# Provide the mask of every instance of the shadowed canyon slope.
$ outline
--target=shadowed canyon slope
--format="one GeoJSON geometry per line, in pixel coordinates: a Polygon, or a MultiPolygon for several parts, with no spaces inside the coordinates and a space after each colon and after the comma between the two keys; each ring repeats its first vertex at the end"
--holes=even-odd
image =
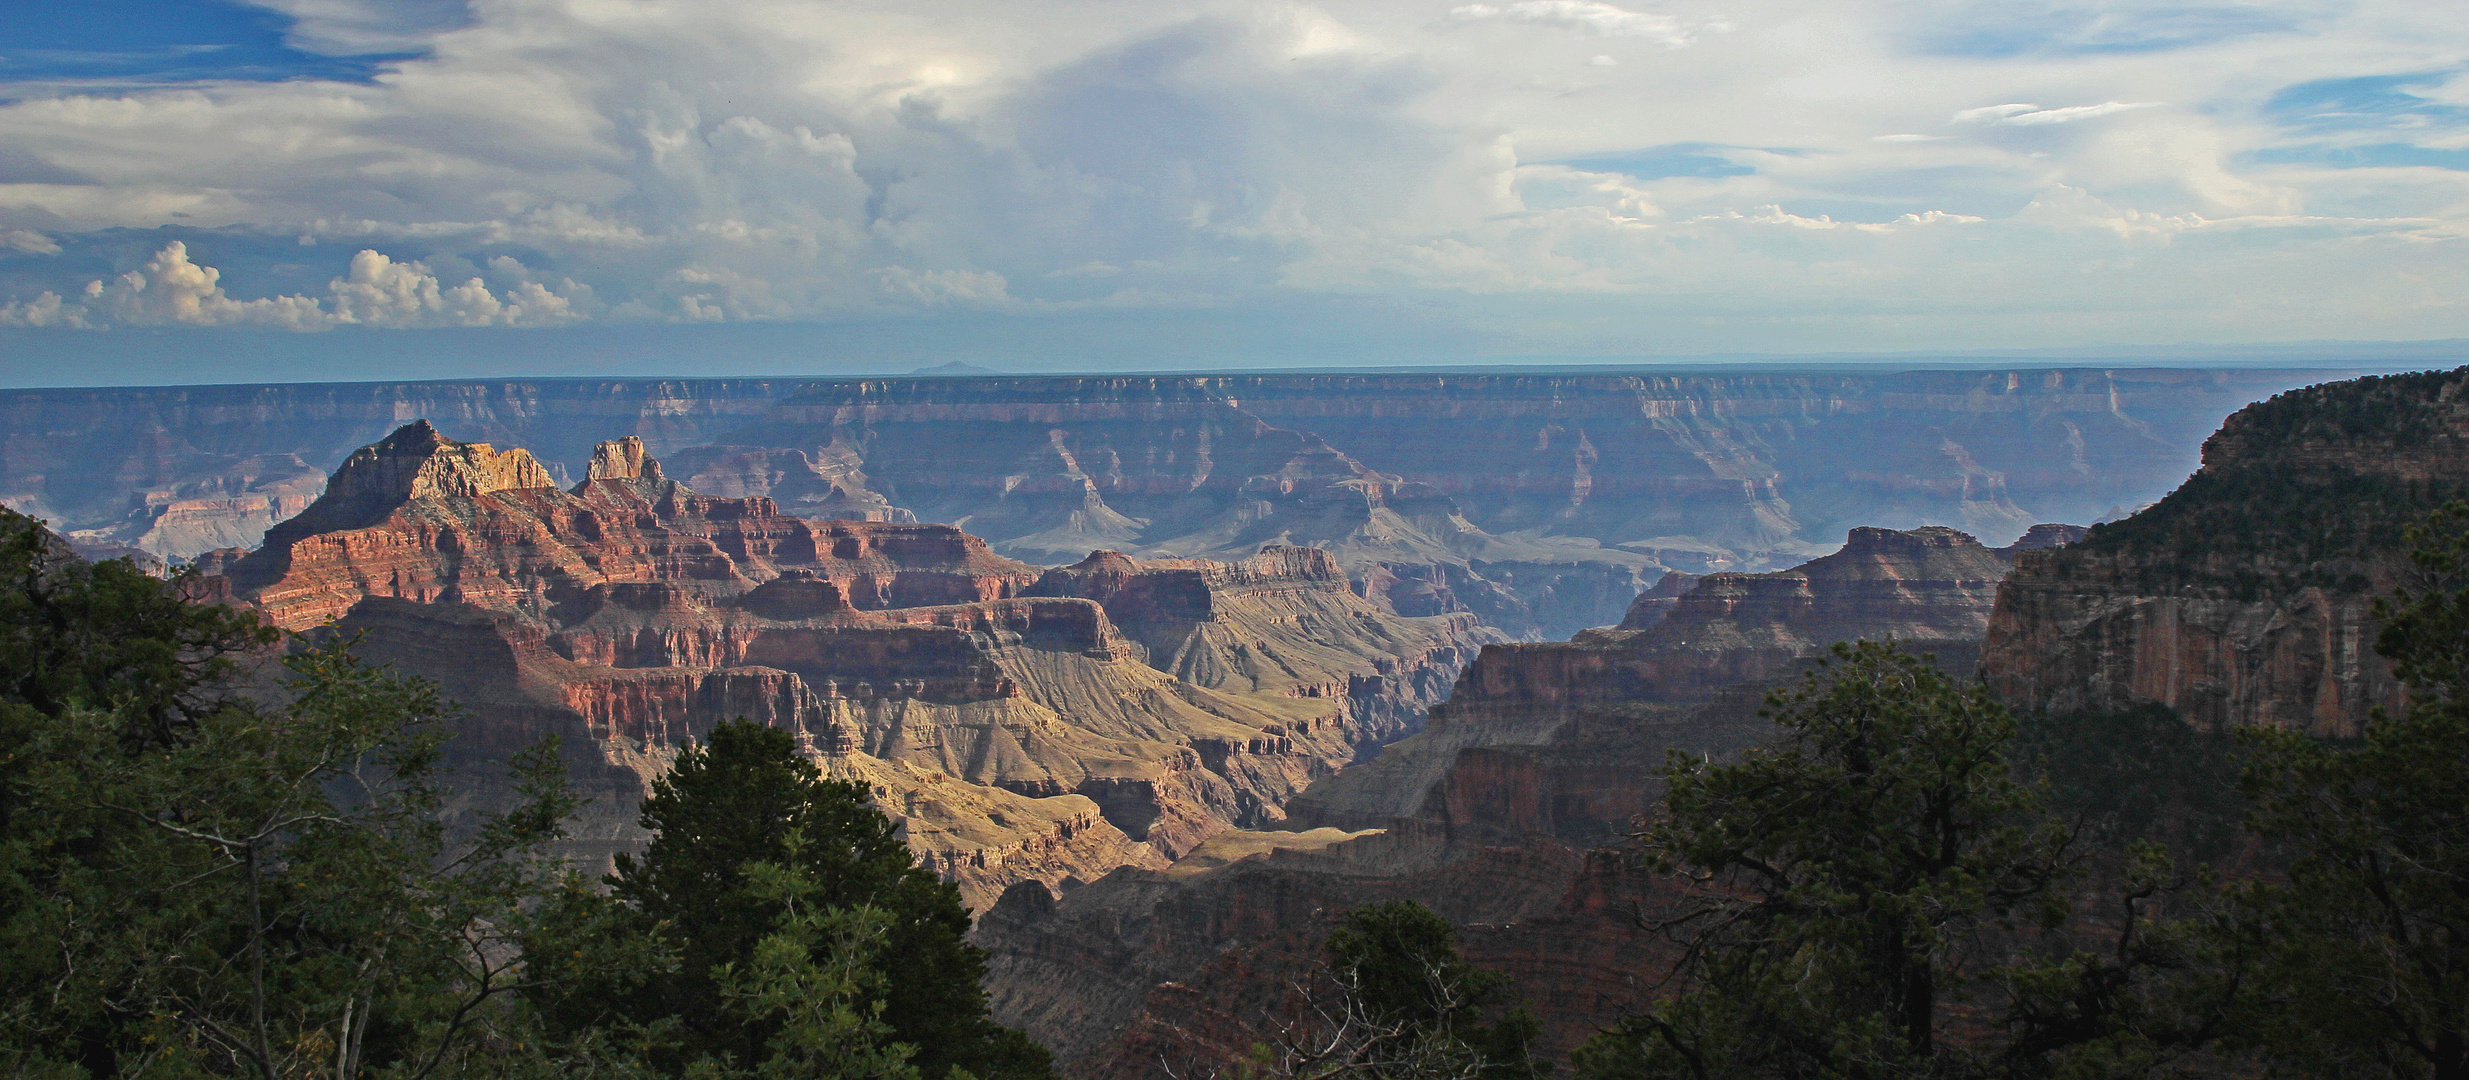
{"type": "MultiPolygon", "coordinates": [[[[711,498],[669,478],[633,437],[601,444],[573,489],[560,489],[527,451],[449,441],[423,420],[350,455],[316,502],[246,555],[217,554],[229,592],[295,631],[337,620],[371,655],[436,680],[468,710],[455,746],[475,777],[539,735],[559,734],[593,804],[580,828],[583,852],[600,856],[636,841],[632,809],[683,738],[740,715],[795,731],[828,771],[869,780],[919,852],[981,905],[1014,881],[1070,885],[1123,865],[1159,865],[1230,826],[1275,823],[1292,794],[1376,742],[1409,731],[1489,633],[1465,613],[1401,618],[1359,599],[1323,551],[1273,547],[1241,562],[1142,563],[1105,551],[1048,572],[991,554],[982,541],[947,525],[805,519],[781,513],[769,498],[711,498]]],[[[502,796],[475,778],[473,801],[502,796]]]]}
{"type": "Polygon", "coordinates": [[[2290,391],[2236,413],[2205,445],[2202,469],[2166,498],[2126,520],[2097,526],[2074,547],[2026,554],[2000,596],[1981,669],[1993,690],[2019,709],[2041,712],[2120,711],[2157,702],[2203,728],[2272,723],[2326,735],[2354,735],[2373,707],[2400,705],[2400,690],[2374,646],[2373,600],[2415,583],[2402,529],[2446,501],[2469,493],[2469,369],[2361,379],[2290,391]]]}
{"type": "Polygon", "coordinates": [[[996,952],[996,996],[1008,1017],[1048,1036],[1083,1077],[1159,1076],[1161,1062],[1233,1060],[1265,1033],[1339,910],[1374,899],[1416,898],[1464,923],[1468,955],[1515,978],[1534,1002],[1557,1050],[1650,998],[1656,946],[1623,915],[1657,886],[1625,870],[1602,846],[1659,796],[1652,773],[1666,751],[1723,756],[1765,736],[1753,714],[1757,689],[1785,681],[1831,639],[1893,635],[1959,669],[1974,668],[2014,707],[2054,717],[2162,705],[2202,728],[2269,723],[2352,737],[2372,707],[2406,707],[2385,663],[2373,653],[2375,597],[2429,584],[2406,558],[2405,526],[2469,492],[2469,369],[2308,386],[2239,411],[2205,444],[2202,470],[2154,506],[2093,529],[2043,525],[1999,550],[1948,529],[1854,529],[1842,551],[1781,573],[1670,576],[1636,599],[1621,627],[1582,632],[1571,642],[1488,646],[1422,732],[1314,787],[1289,806],[1288,834],[1225,834],[1226,857],[1153,871],[1127,869],[1060,899],[1023,885],[986,916],[978,935],[996,952]],[[1086,988],[1056,996],[1026,989],[1056,985],[1086,988]]]}
{"type": "Polygon", "coordinates": [[[1515,635],[1551,638],[1618,621],[1631,598],[1666,573],[1771,570],[1824,551],[1851,526],[1952,525],[2001,543],[2035,521],[2087,521],[2150,500],[2194,466],[2197,441],[2232,409],[2323,374],[2287,371],[2044,370],[1741,374],[1414,374],[775,380],[555,380],[10,392],[0,395],[0,501],[52,520],[81,544],[122,544],[177,557],[243,545],[317,496],[331,463],[418,415],[454,438],[527,446],[560,484],[582,477],[595,441],[635,434],[689,486],[710,496],[764,496],[795,517],[952,522],[988,540],[996,553],[1040,563],[1071,562],[1100,547],[1144,558],[1245,558],[1266,542],[1326,548],[1373,603],[1407,616],[1466,610],[1515,635]]]}
{"type": "MultiPolygon", "coordinates": [[[[1369,901],[1415,898],[1463,925],[1468,956],[1511,975],[1545,1024],[1547,1045],[1563,1053],[1608,1020],[1647,1002],[1658,943],[1630,920],[1628,904],[1653,885],[1600,846],[1617,842],[1661,791],[1654,778],[1669,751],[1729,756],[1763,738],[1768,725],[1754,714],[1764,688],[1787,680],[1837,639],[1894,637],[1957,668],[1970,666],[2012,556],[1950,528],[1853,529],[1841,551],[1779,573],[1709,575],[1676,596],[1640,596],[1625,628],[1585,632],[1572,642],[1487,645],[1422,731],[1310,788],[1289,805],[1289,833],[1225,833],[1164,872],[1127,868],[1058,899],[1034,886],[1018,886],[981,922],[977,938],[994,952],[992,987],[999,1016],[1047,1040],[1078,1076],[1157,1077],[1161,1061],[1233,1061],[1266,1032],[1290,980],[1305,975],[1337,913],[1369,901]]],[[[2042,525],[2028,542],[2062,544],[2080,529],[2042,525]]]]}

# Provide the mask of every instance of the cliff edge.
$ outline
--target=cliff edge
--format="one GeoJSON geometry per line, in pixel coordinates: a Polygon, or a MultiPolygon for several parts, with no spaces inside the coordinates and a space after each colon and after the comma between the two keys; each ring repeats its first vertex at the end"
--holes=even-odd
{"type": "Polygon", "coordinates": [[[2402,529],[2440,504],[2469,493],[2469,368],[2328,383],[2284,393],[2233,414],[2204,445],[2202,467],[2176,491],[2130,518],[2093,527],[2080,542],[2061,549],[2023,552],[1999,596],[1980,669],[1994,691],[2019,709],[2042,713],[2113,712],[2159,703],[2206,729],[2268,723],[2330,736],[2354,736],[2372,708],[2400,704],[2400,689],[2373,648],[2373,600],[2410,580],[2402,529]]]}

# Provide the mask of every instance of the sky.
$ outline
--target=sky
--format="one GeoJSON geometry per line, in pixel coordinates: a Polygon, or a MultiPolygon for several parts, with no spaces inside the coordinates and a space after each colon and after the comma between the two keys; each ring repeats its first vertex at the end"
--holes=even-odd
{"type": "Polygon", "coordinates": [[[1331,0],[1325,3],[1017,0],[88,0],[18,9],[0,27],[0,381],[17,385],[319,375],[372,377],[733,365],[1105,362],[1158,369],[1195,366],[2036,349],[2469,338],[2469,5],[2453,0],[2066,3],[2013,0],[1331,0]]]}

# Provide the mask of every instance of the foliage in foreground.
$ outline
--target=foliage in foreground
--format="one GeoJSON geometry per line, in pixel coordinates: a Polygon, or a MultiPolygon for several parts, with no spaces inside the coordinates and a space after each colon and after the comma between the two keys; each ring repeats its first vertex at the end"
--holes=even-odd
{"type": "Polygon", "coordinates": [[[2423,587],[2388,601],[2377,646],[2410,694],[2403,715],[2376,713],[2355,745],[2325,744],[2285,730],[2243,732],[2251,754],[2241,785],[2251,801],[2253,830],[2291,851],[2285,878],[2238,886],[2238,939],[2257,960],[2245,979],[2255,1021],[2239,1035],[2296,1073],[2342,1077],[2469,1077],[2469,505],[2454,503],[2409,531],[2423,587]]]}
{"type": "Polygon", "coordinates": [[[0,518],[0,641],[7,677],[0,700],[0,1065],[19,1076],[431,1076],[459,1071],[482,1044],[507,1037],[505,998],[520,985],[503,932],[547,875],[538,855],[569,808],[553,749],[537,746],[515,762],[530,802],[455,845],[441,826],[440,705],[432,687],[360,665],[338,641],[287,658],[286,708],[262,709],[231,692],[232,656],[273,642],[248,614],[187,603],[178,588],[118,561],[87,565],[65,557],[29,519],[0,518]]]}
{"type": "Polygon", "coordinates": [[[741,721],[718,725],[703,744],[687,746],[642,808],[642,822],[655,836],[641,860],[621,855],[607,894],[572,889],[530,944],[534,955],[563,958],[553,990],[542,995],[553,1035],[607,1029],[642,1033],[648,1059],[669,1068],[751,1068],[759,1075],[1046,1077],[1052,1069],[1043,1047],[985,1018],[984,952],[963,940],[971,922],[955,888],[918,865],[888,819],[868,802],[863,784],[823,778],[784,731],[741,721]],[[816,1075],[793,1065],[830,1044],[853,1046],[850,1070],[816,1075]]]}
{"type": "Polygon", "coordinates": [[[1651,858],[1677,878],[1684,899],[1659,923],[1688,946],[1674,996],[1588,1045],[1578,1062],[1587,1077],[1993,1077],[2296,1076],[2454,1080],[2469,1076],[2469,505],[2454,503],[2407,532],[2421,584],[2385,603],[2377,646],[2409,693],[2402,715],[2373,714],[2359,741],[2326,743],[2289,730],[2241,730],[2236,787],[2247,809],[2242,837],[2224,837],[2207,736],[2156,727],[2147,716],[2080,721],[2085,731],[2036,731],[2031,745],[2106,775],[2068,795],[2066,816],[2007,770],[2014,725],[1976,686],[1962,686],[1886,645],[1837,646],[1835,664],[1770,699],[1781,740],[1730,766],[1674,760],[1666,815],[1641,837],[1651,858]],[[2161,844],[2139,837],[2164,835],[2205,855],[2263,857],[2271,870],[2217,888],[2176,874],[2161,844]],[[2184,814],[2185,822],[2132,822],[2136,811],[2184,814]],[[2111,877],[2106,889],[2082,882],[2087,871],[2111,877]]]}
{"type": "Polygon", "coordinates": [[[1300,985],[1305,1014],[1275,1031],[1235,1073],[1260,1080],[1534,1080],[1553,1071],[1537,1047],[1541,1025],[1517,1000],[1506,976],[1473,968],[1458,952],[1455,926],[1413,900],[1364,905],[1351,911],[1327,940],[1314,985],[1300,985]]]}
{"type": "Polygon", "coordinates": [[[2042,791],[2015,778],[2004,757],[2016,724],[1979,686],[1958,684],[1927,661],[1872,642],[1836,646],[1832,661],[1768,700],[1779,738],[1730,765],[1673,756],[1666,813],[1640,837],[1651,862],[1675,880],[1675,897],[1650,920],[1684,947],[1678,993],[1589,1044],[1577,1060],[1586,1077],[1971,1077],[2099,1074],[2173,1059],[2203,1036],[2201,1013],[2157,989],[2157,976],[2193,966],[2184,935],[2151,925],[2148,903],[2171,871],[2156,847],[2137,851],[2099,948],[2079,944],[2074,831],[2047,810],[2042,791]]]}
{"type": "Polygon", "coordinates": [[[154,579],[123,562],[81,563],[28,518],[0,511],[0,1075],[61,1079],[218,1077],[457,1078],[840,1078],[1047,1077],[1045,1051],[984,1017],[982,956],[959,939],[969,923],[954,891],[917,867],[862,787],[819,780],[782,734],[739,722],[688,750],[643,812],[655,842],[601,888],[565,870],[549,851],[574,807],[553,741],[525,749],[513,762],[522,805],[457,833],[445,827],[447,707],[431,684],[360,664],[332,634],[287,656],[279,708],[238,693],[242,657],[278,644],[250,613],[187,602],[184,581],[154,579]]]}

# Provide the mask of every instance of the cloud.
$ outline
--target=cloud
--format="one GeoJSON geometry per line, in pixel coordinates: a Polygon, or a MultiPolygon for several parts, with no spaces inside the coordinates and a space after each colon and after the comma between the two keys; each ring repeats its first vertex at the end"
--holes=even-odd
{"type": "Polygon", "coordinates": [[[0,326],[83,329],[89,327],[83,307],[67,303],[56,292],[44,291],[31,300],[0,303],[0,326]]]}
{"type": "Polygon", "coordinates": [[[39,232],[25,229],[0,229],[0,246],[22,253],[39,255],[56,254],[61,250],[57,242],[39,232]]]}
{"type": "Polygon", "coordinates": [[[887,267],[873,272],[882,291],[901,299],[939,305],[986,306],[1004,304],[1010,300],[1005,279],[998,274],[960,270],[917,270],[905,267],[887,267]]]}
{"type": "Polygon", "coordinates": [[[2006,104],[1965,109],[1954,114],[1951,119],[1955,123],[1994,122],[2016,115],[2037,112],[2041,106],[2025,103],[2006,104]]]}
{"type": "MultiPolygon", "coordinates": [[[[220,269],[192,262],[184,242],[170,242],[140,268],[86,284],[83,304],[69,303],[48,290],[33,300],[0,306],[0,325],[91,328],[114,324],[136,326],[252,326],[311,332],[350,324],[384,328],[522,326],[559,325],[578,317],[573,300],[527,279],[497,294],[477,277],[446,287],[420,261],[397,262],[371,249],[353,255],[346,276],[330,280],[325,298],[289,294],[250,299],[233,298],[222,286],[220,269]]],[[[501,258],[495,268],[520,272],[520,263],[501,258]]]]}
{"type": "Polygon", "coordinates": [[[2070,123],[2129,111],[2159,107],[2163,102],[2127,102],[2110,101],[2101,104],[2044,109],[2033,104],[2006,104],[1962,110],[1953,115],[1952,121],[1958,123],[1991,123],[2016,126],[2035,126],[2070,123]]]}
{"type": "Polygon", "coordinates": [[[294,295],[244,300],[230,298],[219,284],[220,270],[191,262],[184,243],[175,241],[161,250],[139,270],[123,273],[108,283],[93,280],[85,290],[92,306],[113,321],[131,325],[180,325],[203,326],[256,325],[298,330],[321,329],[332,324],[315,299],[294,295]]]}
{"type": "Polygon", "coordinates": [[[2318,29],[2326,20],[2322,5],[2258,0],[2235,3],[2171,2],[2155,4],[2120,3],[2074,4],[2044,0],[1961,0],[1933,6],[1932,16],[1909,35],[1922,51],[1931,54],[1989,59],[2150,54],[2204,48],[2258,36],[2318,29]]]}
{"type": "Polygon", "coordinates": [[[956,326],[999,318],[1168,318],[1203,309],[1271,321],[1326,304],[1392,304],[1511,326],[1517,313],[1610,348],[1652,339],[1698,305],[1839,349],[1906,340],[1817,325],[1820,315],[1890,324],[1922,299],[1988,282],[2077,304],[2071,325],[1986,313],[1967,325],[1980,335],[2108,334],[2106,317],[2174,296],[2190,333],[2216,334],[2218,312],[2308,310],[2315,336],[2469,332],[2461,303],[2432,288],[2469,263],[2469,82],[2426,44],[2458,36],[2437,5],[2371,0],[2220,6],[2144,0],[1964,0],[1933,6],[1889,0],[1510,0],[1411,7],[1380,0],[1257,3],[929,0],[891,6],[700,0],[378,3],[373,0],[265,0],[296,17],[291,46],[334,55],[384,48],[375,78],[197,82],[134,88],[0,87],[0,319],[17,326],[503,327],[584,323],[892,319],[956,326]],[[2098,201],[2112,226],[2056,225],[2036,206],[2062,188],[2098,201]],[[2356,279],[2345,306],[2319,304],[2289,266],[2341,266],[2356,279]]]}
{"type": "MultiPolygon", "coordinates": [[[[524,281],[499,297],[478,276],[446,288],[420,261],[398,263],[375,250],[362,250],[352,257],[347,276],[330,281],[330,323],[395,328],[453,326],[465,327],[557,325],[576,316],[572,302],[535,282],[524,281]]],[[[520,264],[503,258],[497,264],[520,270],[520,264]]]]}
{"type": "Polygon", "coordinates": [[[1695,35],[1678,20],[1668,16],[1631,11],[1597,0],[1518,0],[1503,6],[1481,3],[1452,7],[1448,18],[1454,22],[1506,21],[1551,27],[1588,35],[1643,38],[1674,49],[1694,43],[1695,35]]]}

